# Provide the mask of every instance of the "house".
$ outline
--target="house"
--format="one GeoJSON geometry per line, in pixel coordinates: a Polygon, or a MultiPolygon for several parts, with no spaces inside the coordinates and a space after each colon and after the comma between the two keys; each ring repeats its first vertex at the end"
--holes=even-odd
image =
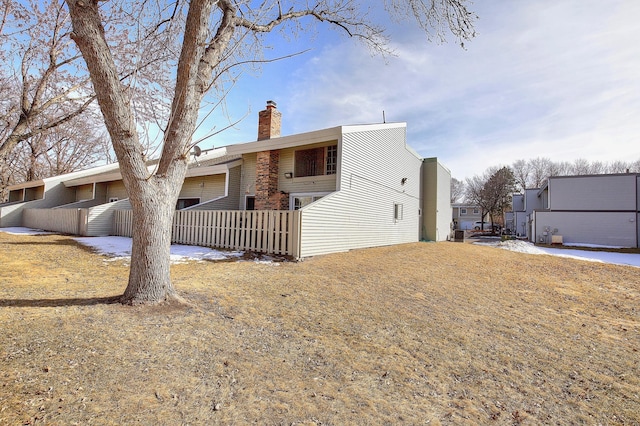
{"type": "Polygon", "coordinates": [[[531,233],[528,238],[532,241],[542,243],[565,243],[637,248],[640,237],[640,229],[638,225],[640,218],[640,174],[628,173],[620,174],[551,177],[544,186],[537,191],[537,201],[539,208],[534,210],[529,217],[531,233]]]}
{"type": "Polygon", "coordinates": [[[529,218],[534,210],[540,210],[542,207],[541,201],[538,196],[539,188],[533,189],[525,189],[524,193],[517,194],[513,194],[512,199],[512,211],[505,213],[505,227],[510,233],[523,238],[527,238],[530,233],[530,227],[529,218]]]}
{"type": "Polygon", "coordinates": [[[64,181],[102,173],[112,173],[117,172],[118,167],[117,164],[102,166],[91,169],[43,179],[39,180],[26,182],[7,187],[9,194],[7,203],[0,204],[0,227],[22,226],[22,216],[23,210],[27,208],[42,209],[47,209],[75,202],[80,195],[66,188],[63,183],[64,181]]]}
{"type": "MultiPolygon", "coordinates": [[[[451,205],[452,209],[452,218],[454,226],[454,229],[465,230],[470,230],[474,229],[474,222],[483,220],[480,207],[476,205],[465,203],[455,203],[451,205]]],[[[487,213],[483,221],[489,222],[487,213]]]]}
{"type": "MultiPolygon", "coordinates": [[[[442,241],[449,237],[451,217],[450,196],[450,172],[434,158],[422,158],[406,144],[406,123],[393,123],[341,126],[288,136],[280,136],[281,113],[270,100],[266,108],[259,113],[257,141],[220,147],[192,157],[176,208],[182,212],[215,211],[298,211],[295,227],[296,257],[304,257],[361,248],[412,242],[422,240],[442,241]]],[[[63,231],[58,227],[53,230],[86,235],[114,234],[114,213],[131,208],[117,165],[54,178],[56,182],[41,189],[36,197],[49,200],[47,204],[36,204],[18,195],[18,186],[10,187],[10,194],[14,194],[9,206],[0,205],[0,226],[33,226],[36,215],[42,227],[50,227],[51,211],[69,210],[77,214],[77,225],[72,224],[63,231]],[[15,212],[10,220],[4,219],[6,207],[15,212]]]]}

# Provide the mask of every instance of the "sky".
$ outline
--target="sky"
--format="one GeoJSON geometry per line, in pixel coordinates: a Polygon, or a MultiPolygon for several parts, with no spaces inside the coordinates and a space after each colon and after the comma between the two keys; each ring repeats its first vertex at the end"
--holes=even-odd
{"type": "MultiPolygon", "coordinates": [[[[502,249],[536,255],[550,255],[581,260],[640,267],[640,254],[610,252],[602,251],[592,251],[576,249],[562,249],[542,247],[538,247],[527,241],[511,240],[502,242],[497,238],[496,241],[477,243],[502,249]]],[[[171,263],[184,263],[190,261],[243,261],[243,252],[219,250],[206,247],[191,246],[172,244],[171,249],[171,263]]],[[[106,237],[78,237],[73,239],[81,244],[91,248],[97,252],[106,256],[104,261],[125,260],[131,256],[131,239],[126,237],[108,236],[106,237]]],[[[0,232],[18,235],[34,235],[51,234],[49,232],[23,227],[0,228],[0,232]]],[[[264,255],[254,258],[253,262],[278,266],[278,261],[268,256],[264,255]]]]}
{"type": "MultiPolygon", "coordinates": [[[[308,52],[293,58],[265,65],[260,73],[245,73],[227,96],[227,111],[232,120],[245,118],[234,127],[200,144],[202,148],[254,141],[257,134],[257,114],[269,100],[275,101],[282,114],[282,136],[342,125],[380,123],[385,116],[386,122],[407,122],[408,144],[423,157],[438,157],[455,178],[463,180],[481,174],[491,166],[511,165],[515,160],[547,157],[554,161],[573,161],[580,158],[590,161],[640,161],[640,38],[640,1],[634,0],[511,0],[483,0],[469,6],[478,16],[475,27],[477,36],[462,49],[451,36],[445,44],[428,42],[417,26],[409,22],[395,23],[376,15],[387,28],[396,57],[375,56],[361,44],[321,25],[312,39],[302,35],[296,40],[276,40],[265,56],[273,57],[310,48],[308,52]]],[[[214,114],[201,129],[222,128],[225,120],[214,114]]]]}

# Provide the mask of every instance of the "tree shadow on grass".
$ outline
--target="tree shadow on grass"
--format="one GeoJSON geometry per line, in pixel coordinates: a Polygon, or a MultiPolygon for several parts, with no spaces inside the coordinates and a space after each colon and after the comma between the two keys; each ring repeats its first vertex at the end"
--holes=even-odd
{"type": "Polygon", "coordinates": [[[83,246],[79,244],[79,243],[72,239],[67,239],[61,238],[56,240],[40,241],[9,241],[3,242],[3,244],[20,246],[22,245],[26,246],[47,245],[62,246],[60,245],[75,246],[83,246]]]}
{"type": "MultiPolygon", "coordinates": [[[[72,246],[77,248],[85,252],[92,254],[101,255],[105,255],[93,247],[83,244],[82,244],[72,238],[61,238],[56,240],[44,241],[39,241],[33,242],[25,241],[3,242],[2,244],[10,245],[23,246],[49,245],[52,246],[72,246]]],[[[129,254],[125,255],[129,257],[129,254]]]]}
{"type": "Polygon", "coordinates": [[[48,299],[0,299],[0,307],[58,307],[81,306],[106,305],[120,303],[121,295],[116,296],[87,298],[48,299]]]}

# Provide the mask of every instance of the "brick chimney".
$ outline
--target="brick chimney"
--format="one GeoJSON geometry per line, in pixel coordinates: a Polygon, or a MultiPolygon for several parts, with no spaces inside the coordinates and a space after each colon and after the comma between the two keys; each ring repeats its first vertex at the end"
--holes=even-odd
{"type": "Polygon", "coordinates": [[[281,118],[282,114],[277,110],[275,101],[267,101],[266,109],[259,112],[258,135],[258,141],[273,138],[280,137],[281,133],[281,118]]]}
{"type": "MultiPolygon", "coordinates": [[[[287,210],[289,201],[288,194],[282,192],[278,189],[279,165],[279,150],[266,150],[257,152],[256,165],[255,208],[258,210],[287,210]]],[[[258,141],[279,137],[281,124],[281,114],[276,108],[276,103],[272,101],[267,101],[266,109],[259,112],[258,135],[258,141]]]]}

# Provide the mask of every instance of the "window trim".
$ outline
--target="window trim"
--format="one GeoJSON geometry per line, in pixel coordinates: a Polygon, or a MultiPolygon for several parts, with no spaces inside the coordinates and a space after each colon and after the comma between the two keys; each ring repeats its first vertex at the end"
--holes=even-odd
{"type": "Polygon", "coordinates": [[[403,210],[403,204],[401,203],[394,203],[393,218],[394,216],[394,223],[398,223],[400,221],[404,219],[403,210]]]}
{"type": "MultiPolygon", "coordinates": [[[[314,197],[312,198],[318,197],[318,199],[314,199],[310,204],[315,203],[319,199],[328,195],[333,192],[307,192],[303,193],[289,193],[289,210],[300,210],[295,208],[295,198],[310,197],[314,197]]],[[[303,206],[299,209],[306,207],[307,206],[303,206]]]]}

